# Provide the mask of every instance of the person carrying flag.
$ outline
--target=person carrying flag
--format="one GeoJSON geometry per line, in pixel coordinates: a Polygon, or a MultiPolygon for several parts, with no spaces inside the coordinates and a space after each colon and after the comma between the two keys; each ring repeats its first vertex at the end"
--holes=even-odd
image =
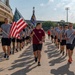
{"type": "Polygon", "coordinates": [[[2,40],[1,38],[2,46],[3,50],[5,54],[4,53],[4,58],[9,59],[10,51],[11,38],[10,40],[9,35],[11,24],[10,26],[8,18],[6,18],[4,19],[5,23],[1,25],[0,31],[2,31],[2,40]],[[6,47],[7,47],[7,48],[6,49],[6,47]]]}
{"type": "Polygon", "coordinates": [[[38,58],[38,66],[41,66],[40,62],[41,58],[41,55],[42,45],[45,38],[45,33],[43,29],[42,28],[42,24],[41,23],[37,23],[36,27],[34,28],[36,29],[33,29],[31,36],[33,40],[32,39],[33,43],[33,49],[35,60],[36,63],[37,61],[38,58]]]}

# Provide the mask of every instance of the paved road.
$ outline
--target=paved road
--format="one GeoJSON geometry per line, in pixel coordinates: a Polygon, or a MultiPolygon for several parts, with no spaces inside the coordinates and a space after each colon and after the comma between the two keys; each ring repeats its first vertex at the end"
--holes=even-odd
{"type": "Polygon", "coordinates": [[[67,57],[64,55],[63,57],[59,52],[59,51],[55,46],[55,45],[51,43],[51,41],[46,38],[46,42],[44,43],[42,51],[42,55],[41,66],[39,67],[38,68],[37,63],[34,62],[34,58],[32,50],[32,46],[30,45],[26,46],[23,50],[18,52],[19,53],[15,53],[15,54],[10,56],[10,60],[6,60],[2,58],[3,54],[2,49],[0,49],[0,75],[75,75],[75,50],[74,52],[73,59],[74,59],[72,64],[68,64],[67,61],[67,57]]]}

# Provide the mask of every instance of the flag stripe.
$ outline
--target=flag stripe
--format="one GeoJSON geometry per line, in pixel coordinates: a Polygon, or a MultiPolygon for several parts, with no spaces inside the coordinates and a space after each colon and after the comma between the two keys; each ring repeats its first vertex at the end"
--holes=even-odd
{"type": "Polygon", "coordinates": [[[27,24],[22,17],[16,9],[15,16],[14,16],[14,20],[15,20],[12,25],[11,30],[10,30],[10,36],[15,38],[20,38],[20,33],[27,25],[27,24]],[[17,21],[15,22],[15,21],[17,21]]]}
{"type": "Polygon", "coordinates": [[[17,29],[17,25],[16,22],[14,27],[11,35],[13,36],[11,37],[16,37],[14,35],[17,29]]]}

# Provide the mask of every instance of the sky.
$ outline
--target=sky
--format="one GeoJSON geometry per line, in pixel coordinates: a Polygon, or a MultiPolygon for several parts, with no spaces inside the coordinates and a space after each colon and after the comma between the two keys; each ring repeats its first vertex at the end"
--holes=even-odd
{"type": "Polygon", "coordinates": [[[75,23],[75,0],[10,0],[10,5],[12,9],[13,13],[14,13],[16,7],[22,15],[26,20],[30,20],[31,19],[33,7],[35,7],[35,12],[36,20],[53,21],[57,21],[64,20],[66,21],[66,10],[65,10],[67,6],[69,9],[68,14],[69,18],[68,16],[69,22],[71,22],[75,23]]]}

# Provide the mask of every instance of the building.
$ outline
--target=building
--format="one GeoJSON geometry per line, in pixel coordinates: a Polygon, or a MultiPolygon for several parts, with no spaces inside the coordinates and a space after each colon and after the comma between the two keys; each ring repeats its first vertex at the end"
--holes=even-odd
{"type": "Polygon", "coordinates": [[[11,9],[9,4],[9,0],[0,0],[0,25],[4,22],[4,18],[6,18],[6,16],[9,20],[9,22],[12,22],[13,18],[13,16],[12,9],[11,9]]]}

